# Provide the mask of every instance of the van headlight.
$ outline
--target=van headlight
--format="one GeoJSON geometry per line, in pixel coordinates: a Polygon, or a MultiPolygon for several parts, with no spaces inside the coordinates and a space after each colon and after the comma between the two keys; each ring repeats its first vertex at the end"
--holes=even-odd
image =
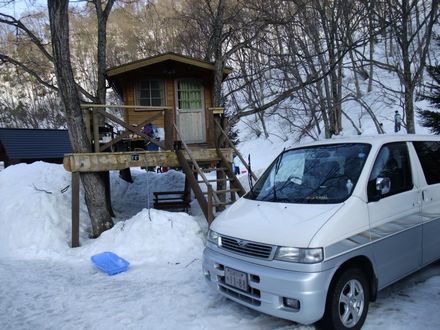
{"type": "Polygon", "coordinates": [[[209,230],[208,233],[208,238],[207,236],[208,241],[213,243],[218,246],[222,245],[221,244],[220,238],[221,239],[220,235],[216,232],[212,230],[209,230]]]}
{"type": "Polygon", "coordinates": [[[305,248],[283,247],[279,247],[276,252],[275,259],[285,261],[299,263],[304,263],[308,264],[317,263],[323,261],[323,248],[305,248]]]}

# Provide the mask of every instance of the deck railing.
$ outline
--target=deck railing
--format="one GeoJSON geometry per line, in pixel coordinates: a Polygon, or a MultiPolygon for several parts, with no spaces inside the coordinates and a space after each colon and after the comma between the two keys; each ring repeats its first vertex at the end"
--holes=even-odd
{"type": "Polygon", "coordinates": [[[124,139],[136,136],[140,137],[164,150],[172,150],[174,140],[173,123],[173,108],[164,106],[159,107],[120,105],[82,104],[84,111],[84,118],[89,139],[93,142],[94,148],[94,152],[104,152],[124,139]],[[99,129],[102,117],[107,124],[109,121],[125,129],[114,137],[109,140],[100,142],[100,134],[99,129]],[[134,123],[127,123],[121,118],[109,112],[110,109],[119,109],[125,111],[129,109],[145,112],[145,116],[142,121],[134,123]],[[144,126],[163,117],[164,127],[164,141],[161,142],[151,137],[143,132],[144,126]]]}

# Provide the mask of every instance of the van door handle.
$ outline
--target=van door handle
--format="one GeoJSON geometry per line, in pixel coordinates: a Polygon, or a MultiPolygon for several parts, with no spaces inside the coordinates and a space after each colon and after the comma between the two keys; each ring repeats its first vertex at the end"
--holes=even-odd
{"type": "Polygon", "coordinates": [[[425,193],[423,189],[422,192],[422,201],[425,201],[425,193]]]}

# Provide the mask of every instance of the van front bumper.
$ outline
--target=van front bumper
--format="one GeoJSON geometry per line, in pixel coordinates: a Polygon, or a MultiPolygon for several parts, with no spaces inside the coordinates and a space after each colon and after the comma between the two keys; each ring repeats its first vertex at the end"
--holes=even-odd
{"type": "Polygon", "coordinates": [[[222,294],[230,299],[248,307],[267,314],[305,324],[311,324],[321,319],[324,313],[326,301],[327,291],[333,273],[331,269],[320,272],[298,272],[264,266],[219,253],[207,247],[204,251],[203,258],[203,269],[206,280],[222,294]],[[225,267],[246,273],[249,290],[244,292],[225,283],[225,267]],[[299,309],[286,306],[286,299],[298,300],[299,304],[299,309]]]}

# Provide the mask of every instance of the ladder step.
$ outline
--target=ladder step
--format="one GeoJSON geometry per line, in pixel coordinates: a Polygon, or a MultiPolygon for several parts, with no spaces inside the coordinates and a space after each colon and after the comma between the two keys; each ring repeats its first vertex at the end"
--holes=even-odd
{"type": "Polygon", "coordinates": [[[236,188],[230,188],[232,189],[218,190],[214,191],[217,193],[221,193],[236,192],[240,190],[236,188]]]}
{"type": "MultiPolygon", "coordinates": [[[[226,182],[231,180],[230,178],[226,178],[224,179],[212,179],[206,180],[209,182],[226,182]]],[[[202,180],[200,180],[196,182],[200,183],[204,183],[206,181],[202,180]]]]}
{"type": "MultiPolygon", "coordinates": [[[[214,168],[202,168],[200,169],[204,172],[202,173],[209,173],[215,171],[220,171],[224,172],[228,170],[227,169],[226,167],[218,167],[214,168]]],[[[193,168],[192,171],[196,173],[200,173],[199,172],[197,169],[193,168]]]]}

